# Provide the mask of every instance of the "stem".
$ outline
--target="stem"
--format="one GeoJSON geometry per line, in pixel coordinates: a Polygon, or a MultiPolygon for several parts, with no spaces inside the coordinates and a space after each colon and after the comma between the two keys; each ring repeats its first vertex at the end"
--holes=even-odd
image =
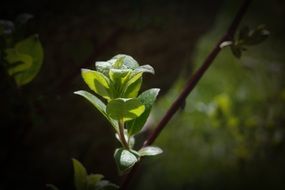
{"type": "Polygon", "coordinates": [[[129,149],[129,146],[125,138],[124,131],[124,122],[125,121],[121,120],[119,122],[119,134],[120,140],[122,144],[124,147],[124,148],[129,149]]]}
{"type": "MultiPolygon", "coordinates": [[[[244,1],[237,13],[231,24],[226,32],[221,38],[213,49],[208,55],[202,65],[194,74],[190,79],[184,89],[171,106],[166,113],[152,133],[150,135],[146,141],[144,142],[143,147],[151,145],[156,139],[160,133],[165,127],[166,125],[183,104],[188,95],[190,94],[201,78],[212,63],[220,51],[221,50],[220,45],[222,42],[232,40],[235,33],[251,1],[252,0],[244,0],[244,1]]],[[[138,168],[139,164],[136,164],[132,169],[131,171],[126,177],[121,186],[121,189],[126,189],[132,178],[136,172],[138,168]]]]}

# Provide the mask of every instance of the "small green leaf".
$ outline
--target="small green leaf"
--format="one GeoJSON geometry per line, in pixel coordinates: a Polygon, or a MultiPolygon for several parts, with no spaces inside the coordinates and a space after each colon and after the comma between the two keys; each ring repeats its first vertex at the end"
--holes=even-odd
{"type": "Polygon", "coordinates": [[[7,67],[8,69],[8,74],[11,76],[13,76],[22,72],[24,72],[32,67],[33,62],[33,58],[29,55],[18,52],[17,50],[13,48],[8,48],[10,49],[6,49],[6,60],[8,63],[7,67]]]}
{"type": "Polygon", "coordinates": [[[96,69],[97,71],[102,73],[106,76],[109,76],[109,71],[112,66],[112,64],[108,62],[103,61],[99,61],[95,63],[96,69]]]}
{"type": "Polygon", "coordinates": [[[147,72],[148,73],[155,74],[155,72],[152,66],[148,65],[143,65],[138,67],[133,71],[136,73],[142,73],[147,72]]]}
{"type": "Polygon", "coordinates": [[[108,78],[103,74],[99,72],[87,69],[81,69],[81,73],[83,78],[85,82],[91,90],[95,91],[94,92],[108,100],[111,99],[110,90],[110,82],[108,78]]]}
{"type": "Polygon", "coordinates": [[[162,149],[158,148],[160,147],[150,146],[146,146],[148,147],[145,147],[139,150],[140,157],[141,156],[154,156],[162,153],[163,152],[162,149]]]}
{"type": "Polygon", "coordinates": [[[113,68],[118,69],[120,69],[122,66],[123,65],[125,56],[124,56],[117,58],[115,62],[112,64],[113,68]]]}
{"type": "Polygon", "coordinates": [[[118,82],[117,81],[121,84],[120,85],[125,81],[127,76],[130,74],[131,70],[129,69],[110,69],[109,71],[109,75],[110,79],[114,82],[118,82]]]}
{"type": "Polygon", "coordinates": [[[150,113],[152,106],[153,105],[160,90],[161,89],[155,88],[151,89],[150,89],[144,92],[138,96],[138,100],[144,105],[145,105],[145,112],[140,116],[134,120],[130,121],[127,123],[127,127],[129,135],[134,135],[138,133],[141,130],[145,123],[150,113]]]}
{"type": "Polygon", "coordinates": [[[98,182],[94,190],[115,190],[119,189],[119,186],[118,186],[114,184],[109,182],[110,181],[104,180],[102,180],[98,182]]]}
{"type": "Polygon", "coordinates": [[[97,184],[104,178],[104,176],[100,174],[91,174],[87,176],[87,190],[92,190],[96,189],[97,184]]]}
{"type": "Polygon", "coordinates": [[[138,99],[134,98],[130,99],[118,98],[112,100],[107,104],[106,111],[109,116],[114,119],[119,120],[123,119],[125,121],[131,120],[138,117],[139,116],[144,112],[145,108],[145,107],[138,99]]]}
{"type": "Polygon", "coordinates": [[[38,73],[41,67],[43,60],[43,49],[40,41],[37,35],[33,35],[17,43],[13,49],[8,49],[6,53],[7,53],[7,55],[6,60],[12,65],[9,65],[8,72],[14,77],[16,82],[18,86],[21,86],[26,84],[33,80],[38,73]],[[13,68],[13,66],[17,67],[18,68],[13,68]]]}
{"type": "Polygon", "coordinates": [[[87,179],[89,183],[90,181],[90,184],[95,184],[99,181],[105,177],[101,174],[91,174],[89,175],[88,175],[87,179]]]}
{"type": "Polygon", "coordinates": [[[131,79],[127,81],[125,92],[123,93],[123,97],[128,98],[132,98],[137,97],[138,94],[141,87],[142,81],[142,73],[137,73],[139,74],[133,75],[131,79]]]}
{"type": "Polygon", "coordinates": [[[129,170],[138,160],[137,156],[133,154],[133,153],[126,149],[120,148],[118,149],[116,149],[114,155],[115,160],[120,174],[122,174],[129,170]]]}
{"type": "Polygon", "coordinates": [[[82,90],[79,91],[77,91],[73,93],[81,96],[85,98],[95,106],[109,121],[115,129],[117,132],[118,130],[118,122],[109,117],[106,112],[106,105],[98,98],[94,95],[86,91],[82,90]]]}
{"type": "Polygon", "coordinates": [[[133,75],[133,72],[129,79],[127,84],[128,86],[132,84],[133,83],[135,83],[138,79],[142,78],[142,73],[134,73],[133,75]]]}
{"type": "Polygon", "coordinates": [[[128,81],[131,71],[130,69],[110,69],[109,74],[109,76],[111,80],[111,87],[113,96],[113,100],[115,98],[124,97],[123,94],[126,83],[126,81],[128,81]]]}
{"type": "Polygon", "coordinates": [[[82,164],[77,160],[76,159],[72,159],[73,163],[74,173],[74,182],[76,189],[77,190],[86,190],[87,186],[87,174],[86,170],[82,164]]]}
{"type": "Polygon", "coordinates": [[[21,62],[25,63],[29,63],[30,67],[32,65],[33,59],[32,57],[27,54],[24,54],[20,52],[13,48],[9,48],[5,50],[6,56],[6,58],[5,56],[7,63],[8,61],[8,64],[12,65],[14,63],[21,62]]]}
{"type": "Polygon", "coordinates": [[[137,68],[138,66],[139,68],[139,65],[137,61],[135,59],[128,55],[123,54],[119,54],[115,56],[111,59],[118,59],[123,57],[123,63],[122,67],[127,69],[131,69],[133,70],[137,68]]]}
{"type": "Polygon", "coordinates": [[[133,154],[139,159],[140,159],[140,153],[132,149],[128,150],[133,154]]]}

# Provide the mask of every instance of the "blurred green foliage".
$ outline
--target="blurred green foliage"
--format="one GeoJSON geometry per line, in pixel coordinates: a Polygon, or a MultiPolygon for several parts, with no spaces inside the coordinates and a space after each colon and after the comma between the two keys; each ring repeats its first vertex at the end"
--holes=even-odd
{"type": "Polygon", "coordinates": [[[16,43],[14,48],[7,48],[5,51],[6,55],[5,59],[8,64],[7,69],[8,67],[8,74],[14,78],[18,86],[21,86],[26,84],[32,81],[38,73],[40,69],[43,62],[43,49],[40,41],[38,37],[38,35],[33,35],[21,41],[16,43]]]}
{"type": "Polygon", "coordinates": [[[103,181],[104,176],[100,174],[90,174],[88,175],[86,170],[85,168],[78,160],[74,159],[71,161],[73,162],[74,174],[74,182],[76,189],[77,190],[111,190],[118,189],[118,186],[109,182],[110,181],[104,180],[103,181]]]}
{"type": "MultiPolygon", "coordinates": [[[[158,159],[146,163],[146,169],[137,186],[138,189],[255,189],[283,189],[285,185],[283,180],[285,173],[284,160],[285,134],[284,123],[285,103],[284,74],[283,76],[285,58],[282,54],[282,46],[277,46],[276,39],[281,38],[275,32],[274,24],[270,23],[276,36],[272,36],[268,41],[245,52],[240,60],[236,59],[232,54],[230,49],[222,50],[212,66],[207,72],[191,95],[187,98],[186,105],[169,124],[155,143],[164,148],[164,154],[158,159]]],[[[213,29],[201,39],[197,46],[194,63],[201,63],[213,47],[218,39],[226,29],[229,16],[233,11],[230,7],[234,7],[229,3],[222,10],[213,29]]],[[[168,94],[161,98],[153,114],[159,120],[177,96],[185,84],[185,78],[181,77],[176,83],[168,94]]],[[[250,24],[256,24],[255,13],[249,16],[250,24]]],[[[260,3],[259,8],[267,5],[260,3]]]]}
{"type": "Polygon", "coordinates": [[[24,36],[25,32],[23,30],[26,24],[33,16],[29,14],[21,14],[16,18],[14,22],[7,20],[0,20],[0,66],[7,70],[8,75],[14,78],[17,86],[22,86],[32,81],[38,73],[40,69],[43,62],[44,53],[42,45],[39,39],[37,34],[32,35],[28,37],[24,36]]]}
{"type": "MultiPolygon", "coordinates": [[[[115,190],[119,188],[118,186],[112,183],[111,183],[107,180],[103,180],[104,176],[100,174],[88,174],[86,169],[78,160],[74,159],[72,159],[74,174],[74,185],[76,190],[115,190]]],[[[51,184],[48,184],[46,185],[49,189],[53,190],[57,190],[59,189],[55,186],[51,184]]]]}

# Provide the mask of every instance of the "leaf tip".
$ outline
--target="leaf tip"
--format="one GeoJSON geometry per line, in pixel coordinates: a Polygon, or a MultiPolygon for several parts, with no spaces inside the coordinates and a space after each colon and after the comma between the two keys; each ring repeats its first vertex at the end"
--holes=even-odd
{"type": "Polygon", "coordinates": [[[164,151],[160,148],[156,146],[149,146],[145,147],[139,150],[140,157],[141,156],[155,156],[159,154],[162,154],[163,152],[164,151]]]}
{"type": "Polygon", "coordinates": [[[80,91],[74,91],[73,94],[79,95],[80,93],[80,91]]]}
{"type": "Polygon", "coordinates": [[[82,68],[81,69],[81,73],[88,72],[89,70],[90,69],[82,68]]]}

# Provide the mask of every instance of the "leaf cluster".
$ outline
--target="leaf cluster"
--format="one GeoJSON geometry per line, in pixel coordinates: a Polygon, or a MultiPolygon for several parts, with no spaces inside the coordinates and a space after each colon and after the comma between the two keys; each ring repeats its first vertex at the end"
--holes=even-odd
{"type": "Polygon", "coordinates": [[[115,149],[114,157],[118,167],[119,173],[122,174],[129,170],[137,161],[139,161],[141,156],[151,156],[159,154],[163,151],[157,147],[147,147],[138,151],[133,150],[134,141],[134,135],[138,134],[142,129],[148,118],[153,105],[159,92],[159,89],[155,88],[147,90],[140,94],[139,93],[141,86],[143,73],[149,73],[154,74],[154,69],[149,65],[145,65],[139,66],[138,62],[129,55],[119,54],[107,61],[100,61],[95,63],[96,70],[84,69],[81,70],[81,74],[83,79],[89,88],[100,97],[83,90],[74,92],[74,93],[83,97],[93,104],[111,124],[115,130],[117,139],[121,142],[122,148],[115,149]]]}
{"type": "Polygon", "coordinates": [[[0,52],[1,66],[3,66],[7,72],[9,76],[13,77],[15,81],[18,86],[22,86],[29,83],[35,78],[39,71],[43,62],[44,52],[40,41],[37,34],[34,34],[28,37],[19,37],[23,27],[33,16],[28,14],[22,14],[16,18],[14,22],[7,20],[0,20],[0,52]]]}
{"type": "Polygon", "coordinates": [[[72,159],[73,163],[74,173],[74,184],[76,188],[76,190],[113,190],[118,189],[118,186],[109,182],[110,181],[104,180],[103,181],[104,176],[101,174],[90,174],[88,175],[86,170],[84,166],[77,160],[76,159],[72,159]]]}
{"type": "Polygon", "coordinates": [[[251,29],[247,26],[243,26],[245,27],[241,28],[237,35],[233,40],[234,41],[226,41],[222,43],[221,43],[220,47],[230,46],[231,50],[233,54],[236,58],[241,58],[243,50],[244,51],[246,51],[248,46],[252,46],[257,45],[261,43],[265,40],[267,39],[270,34],[270,32],[266,29],[265,25],[260,25],[253,29],[251,29]]]}
{"type": "MultiPolygon", "coordinates": [[[[79,161],[75,159],[72,159],[73,166],[74,172],[74,185],[76,190],[115,190],[120,188],[116,185],[112,183],[107,180],[103,179],[105,177],[101,174],[88,174],[85,167],[79,161]]],[[[51,184],[47,184],[47,188],[48,187],[53,190],[57,190],[59,189],[55,186],[51,184]]]]}

